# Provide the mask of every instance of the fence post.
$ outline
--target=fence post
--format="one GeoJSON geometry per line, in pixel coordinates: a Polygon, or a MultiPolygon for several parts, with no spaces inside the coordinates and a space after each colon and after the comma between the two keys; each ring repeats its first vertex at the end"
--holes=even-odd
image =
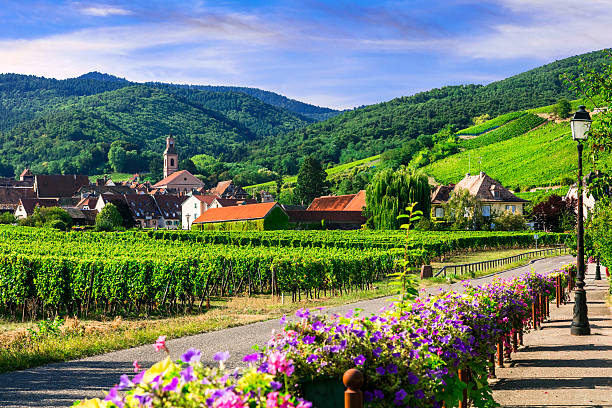
{"type": "Polygon", "coordinates": [[[523,340],[523,328],[522,323],[519,324],[518,335],[519,345],[523,346],[524,345],[523,340]]]}
{"type": "Polygon", "coordinates": [[[532,315],[533,329],[536,330],[538,324],[536,310],[536,301],[537,297],[533,297],[535,298],[532,301],[532,315]]]}
{"type": "Polygon", "coordinates": [[[556,305],[558,309],[560,306],[560,290],[561,292],[560,283],[560,275],[557,275],[556,278],[556,305]]]}
{"type": "Polygon", "coordinates": [[[503,368],[504,366],[504,358],[503,354],[504,352],[503,339],[503,335],[499,340],[497,344],[497,351],[498,367],[503,368]]]}
{"type": "Polygon", "coordinates": [[[344,394],[344,402],[345,400],[344,408],[363,408],[363,394],[361,390],[364,382],[363,374],[359,370],[355,369],[349,369],[344,373],[343,378],[343,383],[347,388],[344,394]]]}
{"type": "Polygon", "coordinates": [[[512,335],[512,350],[513,352],[517,352],[518,350],[518,334],[517,329],[514,329],[512,335]]]}
{"type": "Polygon", "coordinates": [[[493,378],[498,378],[496,377],[495,368],[495,355],[493,354],[491,354],[489,360],[491,365],[490,372],[490,376],[493,378]]]}

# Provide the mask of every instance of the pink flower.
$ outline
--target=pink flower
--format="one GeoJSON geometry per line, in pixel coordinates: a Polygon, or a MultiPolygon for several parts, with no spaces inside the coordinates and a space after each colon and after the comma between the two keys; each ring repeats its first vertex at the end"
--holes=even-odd
{"type": "Polygon", "coordinates": [[[155,351],[158,352],[162,350],[166,351],[167,353],[169,352],[167,348],[165,343],[166,339],[166,336],[162,336],[159,336],[154,345],[155,351]]]}
{"type": "Polygon", "coordinates": [[[245,402],[242,398],[233,391],[228,389],[221,397],[214,401],[214,408],[242,408],[246,407],[245,402]]]}
{"type": "Polygon", "coordinates": [[[134,369],[134,373],[137,373],[142,370],[142,367],[139,365],[137,360],[134,360],[133,365],[134,369]]]}
{"type": "Polygon", "coordinates": [[[268,373],[275,375],[278,373],[284,373],[288,376],[291,376],[294,370],[293,364],[293,360],[286,360],[286,353],[282,353],[277,351],[273,351],[268,357],[268,373]]]}

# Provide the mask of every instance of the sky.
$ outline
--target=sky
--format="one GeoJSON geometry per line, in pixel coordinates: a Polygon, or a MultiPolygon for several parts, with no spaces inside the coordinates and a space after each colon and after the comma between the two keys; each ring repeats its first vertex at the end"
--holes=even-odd
{"type": "Polygon", "coordinates": [[[562,58],[612,46],[612,0],[520,0],[300,1],[291,0],[249,1],[164,1],[156,0],[102,1],[0,0],[0,72],[27,74],[64,79],[96,70],[139,82],[154,81],[191,84],[249,86],[272,91],[315,105],[343,109],[380,102],[442,86],[472,83],[486,84],[562,58]]]}

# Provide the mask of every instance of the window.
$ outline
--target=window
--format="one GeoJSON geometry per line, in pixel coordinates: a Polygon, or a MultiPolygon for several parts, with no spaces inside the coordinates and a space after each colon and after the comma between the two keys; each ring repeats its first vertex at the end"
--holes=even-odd
{"type": "Polygon", "coordinates": [[[434,211],[434,216],[437,218],[443,218],[444,216],[444,208],[440,207],[436,207],[434,211]]]}
{"type": "Polygon", "coordinates": [[[491,207],[489,206],[483,206],[482,209],[482,214],[484,217],[488,217],[491,216],[491,207]]]}
{"type": "Polygon", "coordinates": [[[175,166],[175,162],[173,158],[171,158],[170,161],[170,166],[173,167],[175,166]]]}
{"type": "Polygon", "coordinates": [[[513,213],[517,212],[516,211],[516,206],[514,205],[506,205],[506,211],[513,213]]]}

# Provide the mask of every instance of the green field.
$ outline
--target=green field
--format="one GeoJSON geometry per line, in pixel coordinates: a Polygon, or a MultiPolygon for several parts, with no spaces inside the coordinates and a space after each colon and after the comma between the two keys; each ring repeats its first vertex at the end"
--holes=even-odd
{"type": "MultiPolygon", "coordinates": [[[[472,173],[481,170],[511,189],[519,186],[522,190],[534,186],[546,186],[563,184],[570,180],[575,180],[577,163],[576,143],[572,140],[569,122],[549,123],[535,130],[508,140],[466,151],[453,155],[424,167],[425,172],[441,183],[456,183],[462,179],[468,171],[470,156],[472,161],[472,173]],[[478,162],[480,157],[482,163],[479,169],[478,162]]],[[[585,164],[585,172],[589,171],[590,167],[588,159],[589,155],[588,149],[585,149],[583,160],[585,164]]]]}
{"type": "Polygon", "coordinates": [[[483,123],[466,128],[456,133],[459,135],[479,135],[481,134],[499,127],[505,124],[510,121],[514,120],[525,114],[525,112],[519,112],[512,112],[498,116],[483,123]]]}

